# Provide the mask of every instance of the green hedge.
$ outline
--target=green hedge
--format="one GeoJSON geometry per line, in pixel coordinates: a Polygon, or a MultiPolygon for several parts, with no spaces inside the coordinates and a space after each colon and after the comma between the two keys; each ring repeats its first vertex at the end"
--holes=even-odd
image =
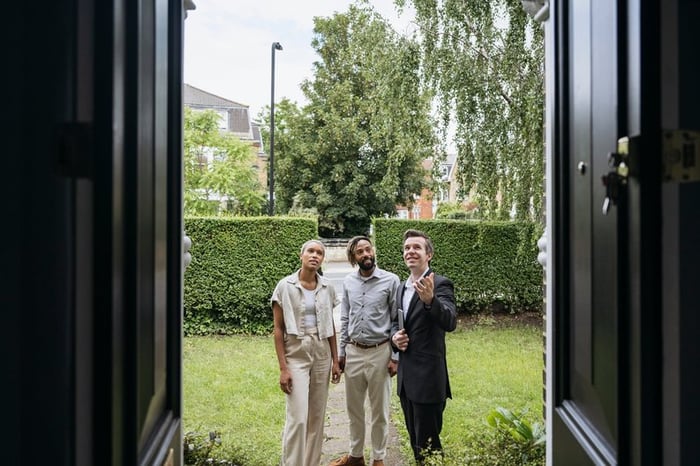
{"type": "Polygon", "coordinates": [[[447,276],[454,281],[457,305],[460,312],[473,313],[499,306],[512,311],[541,309],[543,297],[542,293],[543,271],[537,260],[537,240],[543,231],[540,225],[527,222],[486,222],[476,221],[373,219],[373,227],[378,263],[383,268],[398,274],[402,279],[408,275],[402,257],[402,234],[408,229],[422,230],[431,237],[435,250],[431,265],[437,273],[447,276]]]}
{"type": "MultiPolygon", "coordinates": [[[[226,334],[238,333],[267,334],[273,329],[269,298],[278,280],[299,268],[299,248],[306,240],[318,237],[316,219],[279,217],[189,218],[185,218],[185,232],[192,240],[192,262],[185,271],[184,293],[185,335],[226,334]]],[[[444,220],[416,221],[389,219],[374,219],[373,225],[378,261],[381,267],[405,278],[407,273],[402,257],[402,236],[406,229],[413,228],[425,231],[433,240],[435,251],[432,267],[454,281],[457,304],[460,312],[473,313],[498,306],[513,311],[540,309],[542,301],[542,270],[537,261],[537,241],[543,229],[538,224],[515,222],[484,222],[444,220]]]]}
{"type": "Polygon", "coordinates": [[[222,334],[241,333],[266,334],[272,330],[272,316],[269,299],[278,280],[299,268],[299,249],[305,241],[318,237],[316,220],[307,218],[264,217],[208,218],[187,218],[185,220],[185,232],[192,240],[192,261],[185,271],[184,288],[184,330],[186,335],[222,334]]]}

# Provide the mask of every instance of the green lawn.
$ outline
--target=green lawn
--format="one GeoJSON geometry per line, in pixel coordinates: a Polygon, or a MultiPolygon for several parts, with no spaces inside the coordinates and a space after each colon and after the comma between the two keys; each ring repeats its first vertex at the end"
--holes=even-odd
{"type": "MultiPolygon", "coordinates": [[[[205,433],[215,430],[220,432],[222,441],[214,456],[236,461],[243,466],[267,466],[276,464],[279,459],[285,406],[284,399],[278,388],[278,369],[271,337],[228,336],[224,337],[189,337],[184,339],[184,430],[205,433]]],[[[492,431],[485,423],[485,417],[494,408],[502,406],[516,412],[526,411],[525,420],[542,423],[542,330],[540,326],[526,325],[485,318],[467,322],[447,337],[448,362],[453,398],[448,401],[444,419],[443,444],[448,456],[446,463],[465,464],[465,458],[485,438],[492,431]]],[[[400,434],[406,433],[396,398],[393,415],[400,434]]]]}
{"type": "Polygon", "coordinates": [[[444,416],[444,424],[442,437],[444,449],[454,460],[454,464],[466,464],[464,458],[470,448],[474,448],[474,443],[492,430],[485,424],[485,417],[495,408],[501,406],[517,413],[525,412],[524,417],[529,422],[543,422],[543,350],[542,327],[530,325],[502,325],[486,317],[478,323],[472,322],[447,336],[448,363],[453,399],[448,401],[444,416]]]}

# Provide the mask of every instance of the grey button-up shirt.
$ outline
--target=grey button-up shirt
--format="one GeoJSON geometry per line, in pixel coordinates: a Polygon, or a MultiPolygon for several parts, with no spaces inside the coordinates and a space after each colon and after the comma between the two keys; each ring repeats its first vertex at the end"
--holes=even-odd
{"type": "Polygon", "coordinates": [[[345,356],[345,347],[351,341],[368,345],[380,343],[388,339],[390,335],[392,320],[396,319],[397,309],[398,290],[400,286],[400,280],[397,275],[376,267],[372,275],[368,277],[363,277],[358,270],[347,275],[344,280],[340,314],[341,330],[339,350],[339,356],[345,356]]]}

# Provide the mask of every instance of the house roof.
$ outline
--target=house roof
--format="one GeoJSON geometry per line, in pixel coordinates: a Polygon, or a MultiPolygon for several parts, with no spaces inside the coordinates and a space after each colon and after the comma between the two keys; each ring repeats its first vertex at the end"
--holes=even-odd
{"type": "Polygon", "coordinates": [[[263,153],[264,149],[262,146],[262,140],[260,128],[260,123],[254,121],[252,122],[251,123],[251,129],[252,131],[253,139],[258,145],[259,153],[263,153]]]}
{"type": "Polygon", "coordinates": [[[184,84],[184,105],[197,110],[211,109],[227,116],[226,125],[226,129],[242,140],[251,142],[262,154],[262,141],[258,122],[254,124],[250,120],[249,106],[227,99],[197,88],[188,84],[184,84]]]}
{"type": "Polygon", "coordinates": [[[448,172],[447,177],[448,181],[454,177],[455,169],[457,165],[456,163],[457,161],[457,156],[456,152],[451,154],[447,154],[444,164],[444,165],[448,167],[448,172]]]}
{"type": "Polygon", "coordinates": [[[190,106],[196,107],[219,108],[224,108],[228,109],[233,108],[245,108],[247,113],[249,106],[244,104],[233,101],[216,95],[200,89],[185,83],[184,86],[184,104],[190,106]]]}

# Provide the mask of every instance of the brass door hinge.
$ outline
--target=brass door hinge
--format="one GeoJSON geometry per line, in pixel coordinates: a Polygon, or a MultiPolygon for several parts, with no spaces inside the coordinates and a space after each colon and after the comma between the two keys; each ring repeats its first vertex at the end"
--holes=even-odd
{"type": "Polygon", "coordinates": [[[679,183],[694,182],[700,180],[700,131],[680,130],[664,130],[662,140],[662,151],[663,177],[662,179],[664,183],[679,183]]]}

